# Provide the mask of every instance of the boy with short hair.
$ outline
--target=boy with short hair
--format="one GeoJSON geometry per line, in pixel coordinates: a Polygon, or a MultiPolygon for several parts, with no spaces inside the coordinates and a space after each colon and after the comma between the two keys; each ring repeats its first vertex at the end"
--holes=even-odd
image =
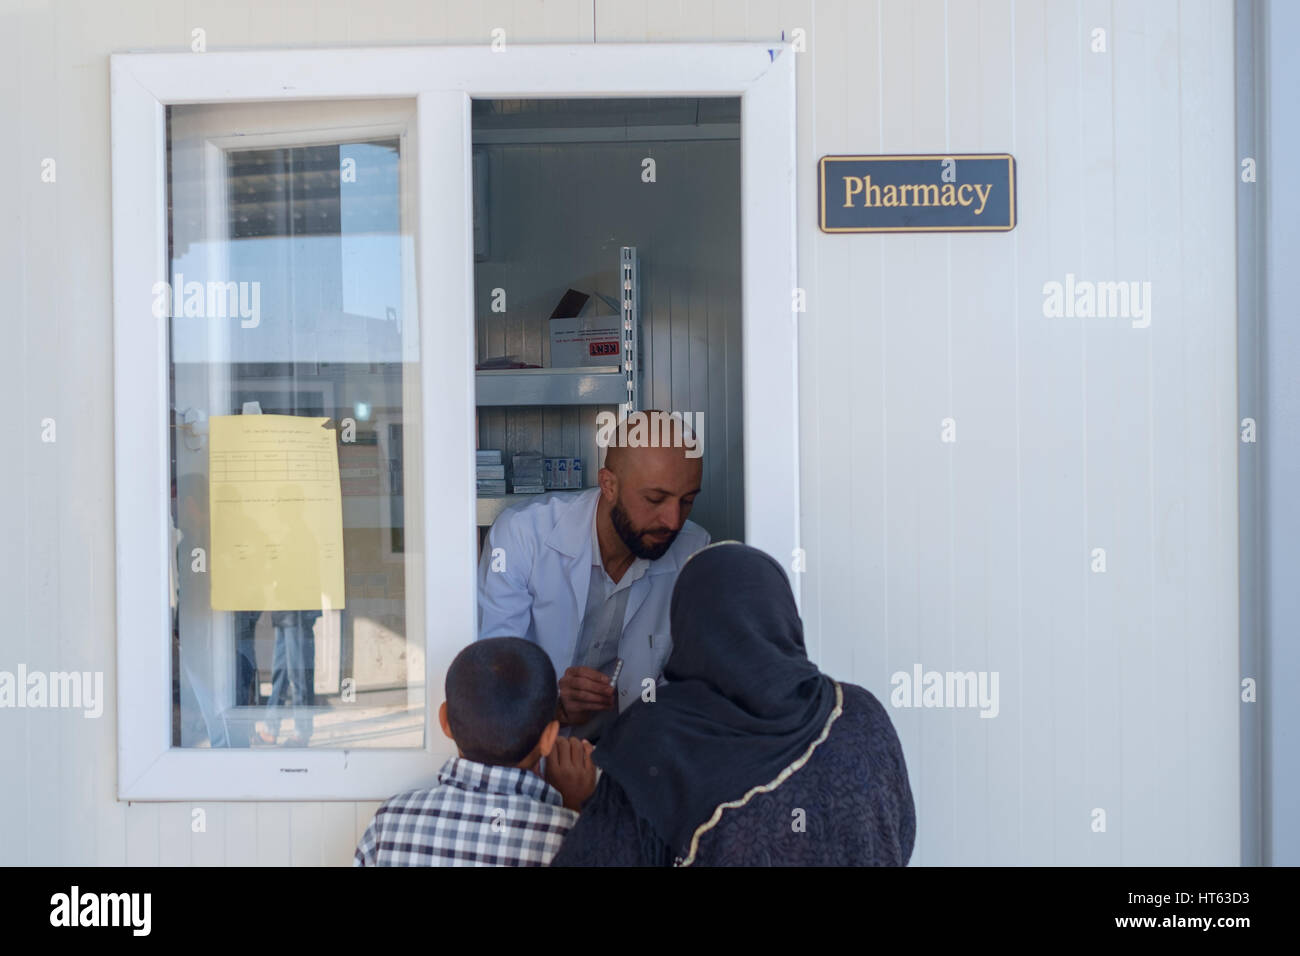
{"type": "Polygon", "coordinates": [[[512,636],[480,640],[460,651],[448,670],[439,718],[444,733],[456,743],[459,756],[448,760],[439,772],[437,787],[401,793],[384,802],[361,838],[354,857],[355,866],[548,865],[578,815],[576,811],[595,788],[596,772],[590,757],[591,745],[581,740],[558,737],[556,674],[547,654],[535,643],[512,636]],[[547,780],[535,768],[547,756],[547,780]]]}

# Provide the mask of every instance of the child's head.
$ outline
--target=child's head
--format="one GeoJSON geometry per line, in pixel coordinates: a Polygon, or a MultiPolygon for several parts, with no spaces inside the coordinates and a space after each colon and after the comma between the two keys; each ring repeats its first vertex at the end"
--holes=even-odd
{"type": "Polygon", "coordinates": [[[536,644],[513,636],[477,640],[459,652],[448,669],[445,684],[446,700],[438,715],[445,733],[454,740],[462,757],[485,764],[530,767],[551,751],[559,727],[556,721],[557,691],[555,671],[547,654],[536,644]]]}

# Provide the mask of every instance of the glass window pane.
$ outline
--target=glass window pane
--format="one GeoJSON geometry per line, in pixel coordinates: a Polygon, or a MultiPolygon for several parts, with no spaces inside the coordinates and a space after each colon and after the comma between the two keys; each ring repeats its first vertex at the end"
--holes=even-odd
{"type": "Polygon", "coordinates": [[[169,322],[173,542],[173,745],[180,747],[424,747],[423,589],[419,580],[422,503],[404,497],[420,490],[420,405],[413,227],[413,104],[349,102],[239,106],[194,106],[169,108],[169,289],[156,289],[155,312],[169,322]]]}

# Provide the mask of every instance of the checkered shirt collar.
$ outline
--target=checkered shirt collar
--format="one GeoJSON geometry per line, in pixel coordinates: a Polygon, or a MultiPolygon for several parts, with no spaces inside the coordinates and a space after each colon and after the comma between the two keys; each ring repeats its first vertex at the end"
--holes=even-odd
{"type": "Polygon", "coordinates": [[[513,767],[485,764],[460,757],[449,759],[438,773],[438,783],[469,792],[509,795],[514,794],[523,795],[547,804],[563,806],[562,796],[542,778],[532,771],[513,767]]]}

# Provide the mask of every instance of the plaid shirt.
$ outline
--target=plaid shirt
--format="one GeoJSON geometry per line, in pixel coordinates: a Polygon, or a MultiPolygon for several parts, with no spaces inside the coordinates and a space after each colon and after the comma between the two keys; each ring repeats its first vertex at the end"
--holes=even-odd
{"type": "Polygon", "coordinates": [[[452,758],[439,770],[437,787],[398,794],[383,803],[361,838],[354,856],[354,866],[547,866],[579,814],[563,807],[561,794],[534,773],[517,768],[487,765],[461,758],[452,758]]]}

